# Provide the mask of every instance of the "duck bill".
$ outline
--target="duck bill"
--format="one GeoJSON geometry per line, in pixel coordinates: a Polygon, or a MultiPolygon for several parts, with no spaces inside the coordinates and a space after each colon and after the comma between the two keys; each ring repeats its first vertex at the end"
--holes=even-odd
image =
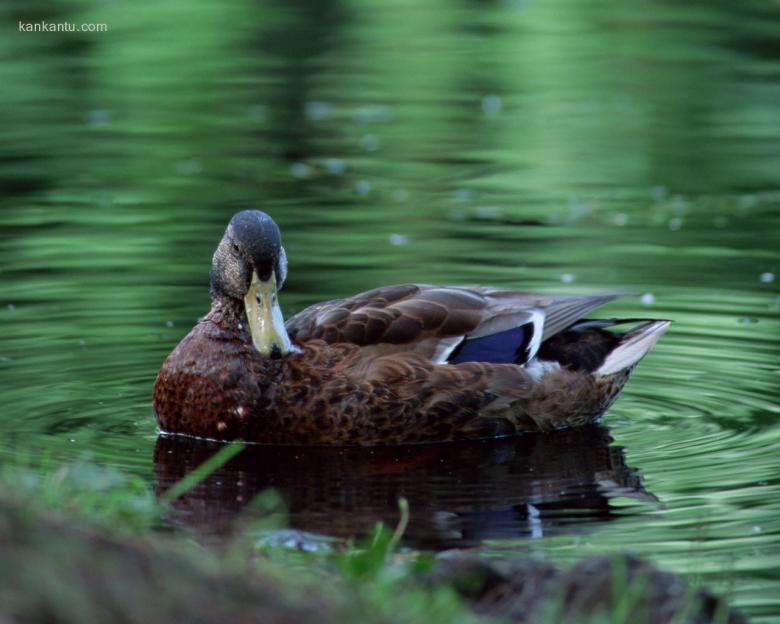
{"type": "Polygon", "coordinates": [[[253,344],[259,353],[266,357],[281,357],[292,351],[291,342],[285,328],[282,313],[278,304],[276,278],[274,271],[267,280],[262,280],[258,277],[257,272],[253,271],[249,290],[244,299],[245,308],[253,344]]]}

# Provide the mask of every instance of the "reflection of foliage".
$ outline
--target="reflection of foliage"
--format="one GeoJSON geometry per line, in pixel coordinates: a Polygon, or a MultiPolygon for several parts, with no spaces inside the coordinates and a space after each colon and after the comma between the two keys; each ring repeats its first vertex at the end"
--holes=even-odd
{"type": "Polygon", "coordinates": [[[168,504],[180,496],[194,487],[221,467],[231,459],[240,453],[245,447],[243,443],[237,442],[236,443],[224,445],[210,457],[196,468],[188,473],[185,477],[165,491],[160,497],[162,504],[168,504]]]}

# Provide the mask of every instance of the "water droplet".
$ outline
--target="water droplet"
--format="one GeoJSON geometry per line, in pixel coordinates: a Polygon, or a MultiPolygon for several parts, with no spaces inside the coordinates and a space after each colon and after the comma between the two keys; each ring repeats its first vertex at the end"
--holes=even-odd
{"type": "Polygon", "coordinates": [[[17,309],[16,308],[15,304],[11,303],[10,302],[7,306],[7,308],[9,311],[13,311],[17,309]]]}
{"type": "Polygon", "coordinates": [[[738,322],[742,325],[746,326],[758,323],[758,319],[756,318],[748,317],[738,318],[738,322]]]}
{"type": "Polygon", "coordinates": [[[202,167],[200,163],[197,159],[185,159],[179,161],[175,164],[175,168],[176,172],[182,175],[193,175],[198,173],[202,171],[202,167]]]}
{"type": "Polygon", "coordinates": [[[165,322],[165,326],[168,328],[173,328],[174,326],[174,322],[171,320],[166,320],[165,322]]]}
{"type": "Polygon", "coordinates": [[[357,111],[354,117],[355,121],[362,124],[371,123],[384,122],[389,121],[392,117],[392,112],[388,106],[382,105],[372,105],[361,108],[357,111]]]}
{"type": "Polygon", "coordinates": [[[482,109],[484,113],[490,115],[494,115],[500,112],[502,108],[502,99],[497,95],[491,94],[483,97],[481,103],[482,109]]]}
{"type": "Polygon", "coordinates": [[[775,280],[775,276],[773,273],[769,272],[765,272],[760,275],[760,281],[764,283],[770,283],[774,281],[775,280]]]}
{"type": "Polygon", "coordinates": [[[668,192],[666,186],[660,185],[653,188],[653,196],[655,200],[661,200],[666,197],[668,192]]]}
{"type": "Polygon", "coordinates": [[[591,213],[591,208],[589,204],[580,200],[578,197],[569,197],[568,203],[569,205],[569,213],[566,219],[566,223],[572,223],[591,213]]]}
{"type": "Polygon", "coordinates": [[[398,202],[404,202],[408,197],[408,192],[404,189],[395,189],[391,194],[392,199],[398,202]]]}
{"type": "Polygon", "coordinates": [[[457,201],[464,202],[470,200],[475,196],[473,190],[466,188],[462,188],[455,191],[454,196],[457,201]]]}
{"type": "Polygon", "coordinates": [[[290,169],[290,173],[296,178],[301,179],[308,178],[311,173],[311,168],[307,164],[300,162],[296,162],[291,165],[290,169]]]}
{"type": "Polygon", "coordinates": [[[498,209],[494,207],[484,206],[480,206],[475,209],[476,216],[483,219],[494,219],[498,217],[499,213],[498,209]]]}
{"type": "Polygon", "coordinates": [[[85,340],[81,339],[78,342],[79,346],[81,347],[85,347],[87,343],[86,342],[85,340]]]}
{"type": "Polygon", "coordinates": [[[758,525],[753,525],[751,528],[752,533],[757,534],[762,532],[762,528],[758,525]]]}
{"type": "Polygon", "coordinates": [[[680,195],[676,195],[671,199],[670,204],[672,209],[675,214],[684,214],[688,212],[690,207],[688,200],[684,196],[680,195]]]}
{"type": "Polygon", "coordinates": [[[355,182],[354,189],[356,193],[363,196],[368,195],[371,191],[371,185],[368,181],[362,180],[355,182]]]}
{"type": "Polygon", "coordinates": [[[654,304],[655,300],[655,296],[651,293],[647,292],[649,293],[644,293],[641,297],[641,301],[643,305],[649,306],[654,304]]]}
{"type": "Polygon", "coordinates": [[[670,219],[668,223],[668,226],[670,230],[676,231],[680,229],[682,227],[683,223],[682,219],[678,217],[673,217],[675,218],[670,219]]]}
{"type": "Polygon", "coordinates": [[[575,280],[575,276],[573,274],[569,273],[565,273],[560,276],[561,281],[564,283],[571,283],[575,280]]]}
{"type": "Polygon", "coordinates": [[[255,106],[250,106],[247,112],[249,118],[257,122],[261,123],[266,121],[267,115],[266,107],[262,105],[253,105],[255,106]]]}
{"type": "Polygon", "coordinates": [[[347,168],[345,161],[337,158],[329,158],[325,163],[326,170],[330,173],[336,175],[340,175],[344,174],[347,168]]]}
{"type": "Polygon", "coordinates": [[[389,236],[389,241],[391,245],[401,246],[408,245],[410,241],[409,237],[400,234],[394,233],[389,236]]]}
{"type": "Polygon", "coordinates": [[[76,439],[74,438],[69,438],[69,440],[67,440],[71,443],[75,443],[76,441],[76,439]]]}
{"type": "Polygon", "coordinates": [[[96,127],[105,127],[109,123],[111,115],[108,110],[90,110],[86,116],[86,122],[89,126],[96,127]]]}
{"type": "Polygon", "coordinates": [[[372,134],[366,134],[361,138],[360,142],[362,149],[366,152],[373,152],[377,150],[380,143],[378,137],[372,134]]]}
{"type": "Polygon", "coordinates": [[[330,103],[318,101],[305,102],[304,113],[308,119],[315,121],[321,121],[326,119],[332,114],[332,106],[330,103]]]}
{"type": "Polygon", "coordinates": [[[626,225],[628,221],[628,216],[624,213],[619,213],[614,216],[613,221],[617,226],[621,227],[626,225]]]}
{"type": "Polygon", "coordinates": [[[750,208],[754,206],[759,202],[756,196],[747,194],[749,195],[744,195],[739,198],[738,203],[739,207],[745,209],[750,208]]]}
{"type": "Polygon", "coordinates": [[[527,9],[530,3],[526,0],[507,0],[506,5],[508,9],[519,12],[527,9]]]}

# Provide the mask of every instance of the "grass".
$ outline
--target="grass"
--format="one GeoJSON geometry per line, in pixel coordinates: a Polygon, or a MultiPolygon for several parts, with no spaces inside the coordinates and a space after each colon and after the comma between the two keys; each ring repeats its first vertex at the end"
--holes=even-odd
{"type": "MultiPolygon", "coordinates": [[[[241,445],[227,445],[157,500],[146,482],[111,468],[99,467],[87,459],[59,465],[47,459],[0,467],[0,579],[4,578],[3,558],[9,556],[2,539],[3,503],[10,501],[13,508],[22,510],[25,526],[54,521],[78,528],[77,535],[109,535],[120,543],[135,544],[138,538],[155,553],[177,553],[190,574],[197,570],[223,578],[250,571],[274,586],[278,595],[291,594],[291,603],[305,604],[318,593],[333,611],[353,622],[468,622],[477,621],[451,588],[427,589],[405,586],[403,601],[398,601],[399,585],[421,568],[417,556],[404,563],[393,562],[408,516],[408,507],[402,502],[402,521],[394,531],[378,524],[372,537],[364,542],[343,544],[314,553],[292,550],[267,539],[278,523],[256,523],[245,528],[241,535],[219,548],[204,548],[183,529],[160,531],[171,503],[241,451],[241,445]],[[308,588],[303,598],[295,588],[308,588]]],[[[105,564],[103,551],[95,552],[92,536],[82,543],[72,537],[62,544],[60,530],[51,532],[52,544],[37,542],[18,559],[39,565],[28,574],[36,579],[25,592],[30,602],[69,602],[63,621],[84,622],[101,621],[90,603],[98,601],[81,582],[72,585],[73,578],[44,563],[51,556],[59,560],[77,561],[82,569],[92,559],[98,569],[105,564]]],[[[124,579],[128,573],[121,565],[109,565],[110,572],[130,593],[143,594],[144,588],[124,579]]],[[[265,493],[252,503],[257,507],[277,510],[281,500],[272,493],[265,493]]],[[[147,600],[171,600],[158,584],[153,590],[161,595],[147,600]]],[[[8,616],[0,599],[0,621],[8,616]]],[[[188,581],[195,587],[201,580],[197,574],[188,581]]],[[[17,590],[15,599],[19,606],[24,599],[17,590]]],[[[157,566],[172,565],[168,559],[157,566]]],[[[0,598],[4,590],[0,581],[0,598]]]]}
{"type": "MultiPolygon", "coordinates": [[[[217,547],[204,547],[185,530],[166,527],[164,517],[173,502],[241,451],[241,444],[223,446],[217,453],[156,499],[148,483],[111,468],[100,467],[86,459],[63,465],[46,459],[0,468],[0,580],[11,560],[14,579],[34,579],[4,598],[16,600],[17,609],[50,608],[67,599],[71,610],[57,622],[105,622],[104,614],[116,608],[130,620],[156,621],[136,612],[143,606],[156,605],[160,621],[197,618],[205,622],[222,621],[232,612],[250,616],[261,602],[279,614],[305,621],[466,623],[484,621],[468,603],[496,622],[495,615],[533,610],[533,624],[571,621],[571,602],[579,599],[584,613],[575,620],[588,624],[639,624],[653,620],[651,594],[661,572],[641,567],[621,556],[614,557],[598,585],[580,592],[580,579],[553,589],[546,598],[521,608],[509,598],[492,604],[492,593],[501,596],[487,582],[483,568],[439,582],[431,582],[443,562],[430,554],[399,549],[410,516],[407,501],[399,500],[400,520],[394,529],[377,524],[370,538],[354,543],[320,541],[318,548],[291,549],[270,538],[285,523],[278,523],[280,498],[271,492],[260,495],[253,504],[274,513],[264,514],[273,520],[242,527],[240,534],[217,547]],[[606,612],[587,613],[589,602],[599,601],[604,594],[613,596],[606,612]],[[17,527],[3,543],[4,512],[17,527]],[[61,561],[76,562],[76,575],[61,561]],[[159,579],[138,577],[138,568],[159,579]],[[198,597],[183,600],[185,594],[198,597]]],[[[698,594],[689,589],[684,606],[671,622],[683,624],[699,605],[698,594]]],[[[729,612],[717,604],[712,622],[727,623],[729,612]]],[[[0,621],[16,614],[6,612],[0,599],[0,621]]],[[[0,581],[1,600],[5,584],[0,581]]]]}
{"type": "Polygon", "coordinates": [[[86,457],[69,463],[60,464],[47,457],[30,459],[11,465],[0,465],[0,496],[17,502],[35,512],[46,515],[57,513],[69,518],[80,519],[109,531],[128,534],[139,534],[150,530],[161,522],[165,507],[157,501],[147,482],[141,478],[128,475],[116,469],[98,466],[86,457]]]}

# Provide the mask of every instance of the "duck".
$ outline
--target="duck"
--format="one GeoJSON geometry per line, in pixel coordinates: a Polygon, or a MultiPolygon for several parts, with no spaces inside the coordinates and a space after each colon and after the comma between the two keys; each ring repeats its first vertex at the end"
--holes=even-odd
{"type": "Polygon", "coordinates": [[[490,438],[579,427],[596,423],[615,401],[635,367],[670,326],[668,319],[585,319],[590,312],[616,298],[615,294],[553,296],[482,286],[439,286],[414,283],[384,286],[349,297],[313,304],[284,321],[278,297],[287,277],[288,265],[279,227],[270,215],[258,210],[243,210],[232,217],[213,256],[210,274],[211,308],[163,361],[153,389],[153,407],[160,433],[223,441],[302,446],[389,446],[490,438]]]}

